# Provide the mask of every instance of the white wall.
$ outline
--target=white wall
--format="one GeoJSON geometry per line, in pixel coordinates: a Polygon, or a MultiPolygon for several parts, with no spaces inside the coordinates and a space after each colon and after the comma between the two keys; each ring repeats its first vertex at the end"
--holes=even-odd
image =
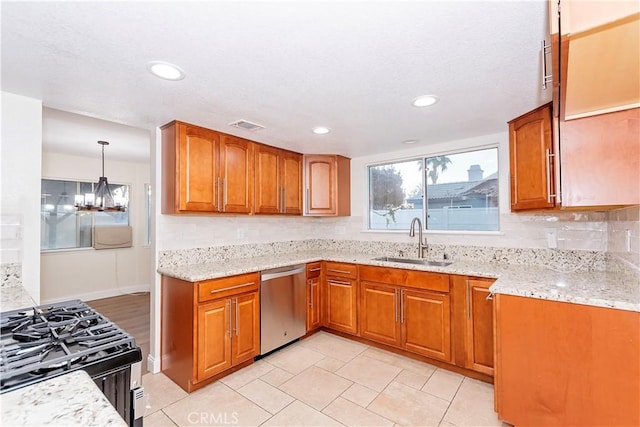
{"type": "Polygon", "coordinates": [[[40,239],[39,227],[42,129],[42,101],[2,91],[1,132],[0,153],[1,201],[2,223],[8,222],[17,223],[19,230],[15,239],[16,245],[7,252],[2,251],[2,262],[18,262],[22,264],[22,282],[24,287],[37,304],[40,300],[40,259],[39,255],[40,239]]]}
{"type": "MultiPolygon", "coordinates": [[[[152,279],[151,272],[153,249],[145,244],[145,233],[146,221],[144,209],[145,204],[144,183],[150,183],[150,164],[122,162],[109,160],[107,155],[105,162],[105,172],[110,183],[130,184],[129,218],[133,231],[133,247],[120,249],[96,250],[89,248],[75,250],[43,252],[41,256],[41,294],[43,302],[61,301],[73,298],[89,300],[118,295],[125,293],[149,290],[152,279]]],[[[91,158],[45,152],[42,156],[42,177],[56,179],[96,181],[101,171],[101,161],[99,157],[91,158]]]]}

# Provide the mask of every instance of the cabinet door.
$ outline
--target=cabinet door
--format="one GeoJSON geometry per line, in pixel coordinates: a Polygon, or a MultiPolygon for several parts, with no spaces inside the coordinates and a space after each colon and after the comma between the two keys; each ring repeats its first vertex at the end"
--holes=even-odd
{"type": "Polygon", "coordinates": [[[259,295],[257,292],[232,298],[233,308],[232,319],[233,325],[232,352],[232,364],[235,365],[250,359],[259,353],[260,345],[260,310],[259,295]]]}
{"type": "Polygon", "coordinates": [[[401,293],[402,304],[401,309],[402,341],[406,350],[421,354],[432,358],[447,361],[451,361],[451,350],[450,307],[448,295],[402,288],[401,293]]]}
{"type": "Polygon", "coordinates": [[[282,185],[280,181],[281,172],[280,167],[280,150],[273,147],[267,146],[260,144],[256,144],[255,155],[255,172],[256,176],[255,197],[255,212],[262,214],[276,214],[281,212],[280,206],[282,197],[281,192],[282,185]]]}
{"type": "Polygon", "coordinates": [[[466,285],[467,301],[466,308],[466,361],[465,366],[470,369],[490,375],[493,375],[494,368],[493,353],[493,301],[486,298],[490,295],[489,288],[494,281],[472,279],[466,279],[466,285]]]}
{"type": "Polygon", "coordinates": [[[197,331],[197,380],[200,381],[232,367],[231,346],[231,302],[228,298],[210,303],[198,306],[197,331]]]}
{"type": "Polygon", "coordinates": [[[306,190],[306,206],[305,213],[310,214],[337,215],[336,196],[336,174],[337,162],[335,156],[325,156],[320,155],[316,156],[305,156],[306,190]]]}
{"type": "Polygon", "coordinates": [[[314,330],[321,326],[321,318],[320,279],[318,277],[307,280],[307,332],[314,330]]]}
{"type": "Polygon", "coordinates": [[[555,197],[551,195],[555,187],[553,154],[551,104],[547,104],[535,110],[509,122],[510,144],[511,211],[550,208],[555,207],[555,197]]]}
{"type": "MultiPolygon", "coordinates": [[[[216,180],[218,164],[218,151],[219,139],[217,133],[198,127],[178,124],[179,129],[178,136],[178,178],[179,184],[176,189],[178,202],[178,211],[214,212],[218,210],[218,190],[216,185],[216,180]]],[[[163,171],[163,173],[171,173],[171,171],[163,171]]]]}
{"type": "Polygon", "coordinates": [[[294,215],[302,215],[302,155],[293,152],[283,151],[281,157],[281,173],[282,197],[283,202],[282,213],[294,215]]]}
{"type": "Polygon", "coordinates": [[[253,143],[243,139],[222,134],[220,144],[220,171],[222,198],[222,211],[228,213],[251,213],[253,205],[254,167],[253,143]]]}
{"type": "Polygon", "coordinates": [[[328,277],[326,281],[326,305],[326,325],[330,328],[354,334],[357,334],[356,284],[355,280],[340,278],[339,279],[328,277]]]}
{"type": "Polygon", "coordinates": [[[398,296],[399,288],[391,286],[367,282],[361,282],[360,315],[360,335],[365,338],[395,346],[400,346],[401,342],[399,306],[398,296]]]}

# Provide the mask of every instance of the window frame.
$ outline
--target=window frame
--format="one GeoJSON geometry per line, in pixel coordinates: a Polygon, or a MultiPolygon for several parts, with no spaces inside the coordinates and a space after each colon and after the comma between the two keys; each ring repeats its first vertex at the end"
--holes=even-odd
{"type": "Polygon", "coordinates": [[[502,186],[501,179],[503,175],[500,158],[501,154],[501,144],[497,141],[494,143],[484,144],[475,146],[463,147],[450,150],[441,150],[392,159],[387,159],[375,162],[365,163],[364,170],[366,190],[364,196],[363,213],[364,211],[363,232],[372,233],[380,233],[403,234],[409,231],[406,229],[372,229],[371,225],[370,204],[371,206],[370,194],[371,190],[370,167],[390,165],[404,162],[417,161],[421,161],[423,165],[422,176],[423,189],[426,195],[427,189],[427,173],[425,165],[427,158],[438,156],[446,156],[490,149],[496,149],[497,177],[498,207],[497,230],[439,230],[427,229],[427,201],[424,196],[422,200],[422,215],[421,220],[423,233],[431,234],[474,235],[503,235],[501,216],[502,210],[501,203],[502,186]]]}
{"type": "MultiPolygon", "coordinates": [[[[43,249],[42,247],[42,235],[40,238],[40,254],[95,250],[92,239],[92,246],[78,247],[53,248],[43,249]]],[[[130,209],[133,198],[133,194],[132,192],[133,186],[131,183],[119,182],[109,182],[109,186],[127,186],[129,195],[126,210],[123,212],[116,212],[120,214],[126,213],[127,217],[127,225],[131,225],[132,218],[130,209]]],[[[83,180],[85,179],[71,178],[49,177],[42,176],[40,180],[42,186],[42,181],[62,181],[86,184],[91,184],[94,190],[98,183],[91,179],[83,180]]],[[[91,225],[90,227],[91,233],[93,236],[93,231],[96,226],[95,213],[110,215],[108,213],[93,211],[89,211],[81,213],[73,212],[73,215],[90,215],[91,219],[91,225]]],[[[42,218],[40,221],[40,234],[42,234],[42,218]]],[[[40,215],[42,215],[42,209],[40,209],[40,215]]]]}

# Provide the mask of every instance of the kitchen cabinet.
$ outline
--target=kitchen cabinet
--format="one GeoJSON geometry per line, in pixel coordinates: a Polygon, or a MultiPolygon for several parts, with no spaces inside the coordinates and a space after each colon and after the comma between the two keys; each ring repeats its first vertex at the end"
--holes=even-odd
{"type": "Polygon", "coordinates": [[[358,334],[357,317],[357,266],[352,264],[324,261],[324,276],[324,316],[323,325],[329,328],[352,334],[358,334]]]}
{"type": "Polygon", "coordinates": [[[162,277],[161,339],[161,371],[188,392],[206,385],[225,372],[252,362],[260,349],[260,334],[259,273],[246,274],[198,282],[189,282],[165,276],[162,277]]]}
{"type": "Polygon", "coordinates": [[[336,155],[304,155],[305,183],[305,204],[304,215],[311,216],[350,216],[350,159],[336,155]]]}
{"type": "Polygon", "coordinates": [[[307,306],[306,329],[307,333],[318,329],[322,324],[322,319],[321,315],[322,311],[321,298],[321,262],[307,263],[306,273],[307,283],[307,306]]]}
{"type": "Polygon", "coordinates": [[[360,336],[375,341],[400,348],[435,359],[451,362],[451,338],[449,284],[449,277],[444,274],[369,266],[360,266],[359,272],[360,284],[360,336]]]}
{"type": "Polygon", "coordinates": [[[174,121],[162,127],[162,213],[167,214],[192,213],[251,213],[253,209],[253,193],[254,173],[253,142],[185,123],[174,121]]]}
{"type": "Polygon", "coordinates": [[[640,107],[640,33],[640,4],[636,2],[623,2],[593,1],[589,2],[563,1],[561,9],[562,34],[559,34],[557,1],[549,1],[552,41],[560,38],[563,48],[562,59],[556,45],[554,52],[554,61],[562,63],[561,78],[561,93],[553,94],[560,97],[560,117],[564,120],[569,120],[640,107]]]}
{"type": "Polygon", "coordinates": [[[552,104],[548,103],[509,122],[510,183],[511,195],[511,211],[543,209],[548,209],[556,207],[555,186],[555,155],[552,134],[552,104]]]}
{"type": "Polygon", "coordinates": [[[496,328],[496,351],[495,392],[496,408],[500,419],[514,425],[536,425],[555,426],[578,425],[640,425],[640,330],[640,313],[608,308],[498,294],[494,296],[496,328]]]}
{"type": "Polygon", "coordinates": [[[302,215],[302,155],[292,152],[261,144],[256,144],[255,155],[255,214],[279,214],[302,215]]]}
{"type": "Polygon", "coordinates": [[[452,284],[454,301],[452,309],[452,319],[453,325],[452,330],[455,365],[491,376],[494,374],[494,338],[493,301],[489,288],[495,280],[491,279],[453,275],[451,279],[452,284]]]}

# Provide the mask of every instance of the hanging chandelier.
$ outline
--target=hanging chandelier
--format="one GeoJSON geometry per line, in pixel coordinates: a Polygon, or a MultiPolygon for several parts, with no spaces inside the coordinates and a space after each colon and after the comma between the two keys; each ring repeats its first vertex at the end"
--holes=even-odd
{"type": "Polygon", "coordinates": [[[77,211],[121,212],[125,211],[126,207],[124,206],[119,198],[115,201],[110,189],[108,181],[104,171],[104,147],[110,143],[106,141],[98,141],[97,143],[102,146],[102,174],[99,178],[98,184],[93,193],[86,193],[83,195],[76,195],[74,200],[77,211]]]}

